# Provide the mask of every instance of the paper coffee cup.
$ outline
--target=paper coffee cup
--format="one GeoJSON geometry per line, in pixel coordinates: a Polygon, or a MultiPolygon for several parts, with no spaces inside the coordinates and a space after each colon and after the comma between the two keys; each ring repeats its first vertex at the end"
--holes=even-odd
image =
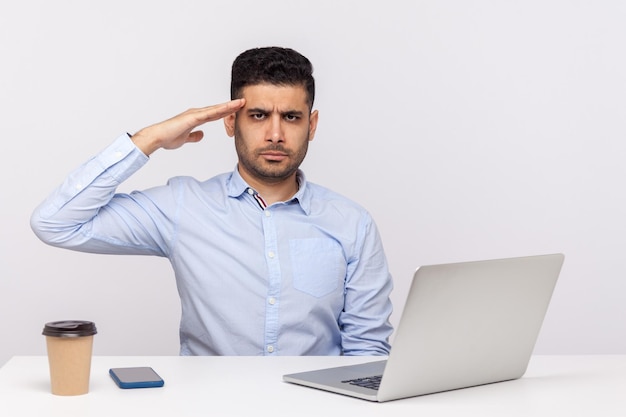
{"type": "Polygon", "coordinates": [[[46,336],[47,349],[50,372],[51,392],[56,395],[66,396],[87,394],[89,390],[89,384],[93,341],[93,337],[97,332],[95,324],[89,321],[68,320],[46,323],[42,334],[46,336]]]}

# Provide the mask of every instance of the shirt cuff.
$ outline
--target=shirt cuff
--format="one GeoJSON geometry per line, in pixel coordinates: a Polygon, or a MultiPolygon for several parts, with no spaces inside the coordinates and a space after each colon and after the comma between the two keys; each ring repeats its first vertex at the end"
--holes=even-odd
{"type": "Polygon", "coordinates": [[[134,143],[130,138],[129,133],[125,133],[117,137],[117,139],[94,158],[97,163],[103,171],[107,171],[110,176],[114,178],[120,183],[124,181],[149,161],[149,157],[144,154],[134,143]]]}

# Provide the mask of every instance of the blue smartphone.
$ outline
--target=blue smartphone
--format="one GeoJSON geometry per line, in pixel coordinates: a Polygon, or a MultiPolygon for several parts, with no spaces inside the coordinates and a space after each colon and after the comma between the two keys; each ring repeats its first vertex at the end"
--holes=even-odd
{"type": "Polygon", "coordinates": [[[125,368],[112,368],[108,371],[111,377],[119,387],[124,389],[139,388],[162,387],[164,384],[164,380],[150,367],[127,367],[125,368]]]}

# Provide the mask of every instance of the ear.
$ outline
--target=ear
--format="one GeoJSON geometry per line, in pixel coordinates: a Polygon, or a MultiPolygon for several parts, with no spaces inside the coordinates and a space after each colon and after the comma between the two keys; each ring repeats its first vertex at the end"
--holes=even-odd
{"type": "Polygon", "coordinates": [[[314,138],[317,126],[318,120],[319,115],[318,110],[314,110],[311,114],[309,120],[309,141],[312,141],[314,138]]]}
{"type": "Polygon", "coordinates": [[[223,118],[226,132],[229,137],[233,137],[235,133],[235,123],[236,113],[232,113],[223,118]]]}

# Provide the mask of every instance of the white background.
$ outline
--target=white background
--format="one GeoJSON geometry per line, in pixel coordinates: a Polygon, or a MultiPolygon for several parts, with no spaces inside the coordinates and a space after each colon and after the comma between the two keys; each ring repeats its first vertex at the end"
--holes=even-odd
{"type": "MultiPolygon", "coordinates": [[[[393,321],[396,325],[412,275],[417,265],[560,252],[567,257],[535,352],[540,353],[626,353],[625,213],[626,145],[626,2],[587,0],[364,2],[360,1],[119,1],[25,0],[0,4],[1,209],[0,229],[0,365],[14,355],[46,354],[42,328],[46,321],[73,318],[96,321],[95,355],[177,355],[179,301],[168,261],[156,258],[92,255],[48,247],[36,239],[29,226],[30,212],[70,171],[126,131],[132,132],[187,109],[226,101],[229,97],[229,70],[234,57],[249,47],[277,45],[295,48],[313,60],[318,89],[315,107],[320,110],[320,126],[303,167],[309,179],[344,193],[369,209],[378,223],[395,280],[393,321]]],[[[234,168],[235,151],[220,122],[205,127],[206,140],[175,151],[161,151],[119,191],[130,191],[164,183],[172,175],[192,175],[203,179],[234,168]]]]}

